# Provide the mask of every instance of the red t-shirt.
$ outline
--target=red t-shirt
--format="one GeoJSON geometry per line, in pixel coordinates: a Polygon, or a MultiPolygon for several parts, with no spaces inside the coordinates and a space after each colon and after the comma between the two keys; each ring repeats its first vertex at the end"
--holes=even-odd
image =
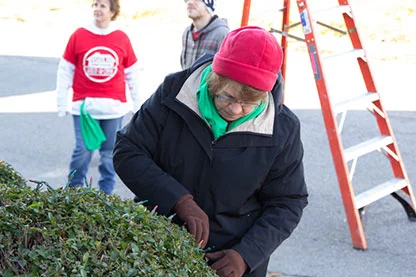
{"type": "Polygon", "coordinates": [[[125,82],[125,78],[124,69],[133,65],[137,60],[130,41],[127,35],[123,32],[118,30],[106,35],[97,35],[83,28],[79,28],[74,32],[70,38],[64,53],[64,59],[75,65],[74,79],[72,87],[74,92],[73,101],[81,100],[87,97],[108,98],[119,100],[126,103],[125,82]]]}
{"type": "Polygon", "coordinates": [[[196,32],[192,31],[193,39],[194,41],[198,38],[201,33],[200,31],[196,32]]]}

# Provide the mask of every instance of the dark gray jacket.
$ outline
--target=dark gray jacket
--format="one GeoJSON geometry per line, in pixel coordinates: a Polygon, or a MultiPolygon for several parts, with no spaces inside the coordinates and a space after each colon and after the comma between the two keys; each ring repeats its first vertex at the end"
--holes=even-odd
{"type": "Polygon", "coordinates": [[[188,26],[184,31],[182,37],[182,51],[180,60],[181,62],[182,69],[188,68],[199,58],[204,54],[214,54],[218,51],[223,40],[228,33],[229,29],[225,20],[219,18],[215,15],[207,26],[204,27],[201,31],[201,33],[195,41],[193,38],[192,31],[193,25],[188,26]]]}
{"type": "Polygon", "coordinates": [[[118,133],[114,153],[114,163],[116,171],[122,180],[140,200],[148,200],[150,205],[158,205],[157,211],[162,214],[169,215],[176,201],[182,196],[188,193],[192,194],[196,203],[208,214],[210,221],[210,235],[207,247],[215,247],[214,251],[231,248],[240,253],[252,271],[259,267],[266,271],[269,257],[273,252],[293,231],[301,218],[303,209],[307,204],[307,193],[302,162],[303,149],[300,137],[300,123],[296,116],[282,103],[282,85],[280,76],[274,88],[266,109],[256,118],[244,123],[215,140],[212,131],[202,118],[198,109],[195,93],[199,85],[202,70],[211,62],[212,56],[187,70],[167,76],[156,92],[148,99],[134,116],[129,124],[118,133]]]}

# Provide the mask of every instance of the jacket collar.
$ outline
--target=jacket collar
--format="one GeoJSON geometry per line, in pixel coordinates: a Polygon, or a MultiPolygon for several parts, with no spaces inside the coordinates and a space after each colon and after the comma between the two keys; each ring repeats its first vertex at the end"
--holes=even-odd
{"type": "MultiPolygon", "coordinates": [[[[275,110],[275,105],[273,97],[268,97],[269,100],[265,109],[259,116],[254,119],[245,122],[228,132],[226,133],[244,132],[248,132],[262,135],[271,136],[273,135],[274,120],[276,111],[275,110]]],[[[209,62],[200,66],[194,71],[191,74],[186,80],[183,85],[176,97],[176,101],[177,100],[185,105],[194,112],[202,119],[202,116],[199,110],[197,101],[196,92],[199,86],[201,79],[202,73],[206,67],[211,63],[209,62]]]]}

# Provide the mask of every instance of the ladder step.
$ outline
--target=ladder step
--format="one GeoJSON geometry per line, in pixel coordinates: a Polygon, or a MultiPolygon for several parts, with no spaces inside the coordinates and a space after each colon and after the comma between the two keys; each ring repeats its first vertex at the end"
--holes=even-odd
{"type": "Polygon", "coordinates": [[[353,109],[367,106],[370,103],[379,100],[380,98],[378,93],[370,92],[369,92],[352,99],[340,102],[334,105],[334,113],[336,114],[340,113],[344,111],[353,109]]]}
{"type": "Polygon", "coordinates": [[[365,51],[362,49],[353,49],[348,51],[347,51],[330,55],[323,57],[323,60],[327,60],[335,58],[356,58],[356,59],[361,58],[365,58],[365,51]]]}
{"type": "Polygon", "coordinates": [[[378,150],[392,143],[393,143],[393,138],[390,136],[379,136],[372,139],[363,142],[349,148],[345,149],[344,153],[346,161],[350,161],[364,155],[376,150],[378,150]]]}
{"type": "Polygon", "coordinates": [[[315,15],[319,15],[337,13],[341,14],[346,13],[350,13],[351,11],[351,7],[348,5],[338,5],[340,6],[336,6],[324,9],[312,11],[311,13],[315,15]]]}
{"type": "Polygon", "coordinates": [[[395,178],[370,189],[356,196],[355,201],[356,205],[356,209],[359,209],[368,205],[382,198],[407,186],[406,180],[402,178],[395,178]]]}

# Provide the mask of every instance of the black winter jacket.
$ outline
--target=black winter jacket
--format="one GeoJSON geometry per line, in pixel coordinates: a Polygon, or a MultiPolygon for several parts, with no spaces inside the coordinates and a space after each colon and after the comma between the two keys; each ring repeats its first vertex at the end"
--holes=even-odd
{"type": "Polygon", "coordinates": [[[213,251],[232,248],[242,256],[252,271],[267,262],[274,250],[290,235],[297,225],[302,215],[302,211],[307,204],[307,193],[302,162],[303,149],[300,137],[300,123],[296,116],[281,102],[283,83],[280,75],[272,93],[268,106],[257,118],[244,123],[215,140],[210,128],[201,117],[197,105],[196,93],[200,80],[202,71],[212,62],[212,57],[206,56],[189,69],[167,76],[157,90],[142,106],[125,128],[118,132],[114,153],[114,166],[121,179],[140,200],[147,200],[152,205],[158,205],[158,213],[169,215],[176,201],[182,196],[188,193],[192,194],[196,203],[208,214],[210,221],[210,235],[207,247],[214,247],[213,251]]]}

